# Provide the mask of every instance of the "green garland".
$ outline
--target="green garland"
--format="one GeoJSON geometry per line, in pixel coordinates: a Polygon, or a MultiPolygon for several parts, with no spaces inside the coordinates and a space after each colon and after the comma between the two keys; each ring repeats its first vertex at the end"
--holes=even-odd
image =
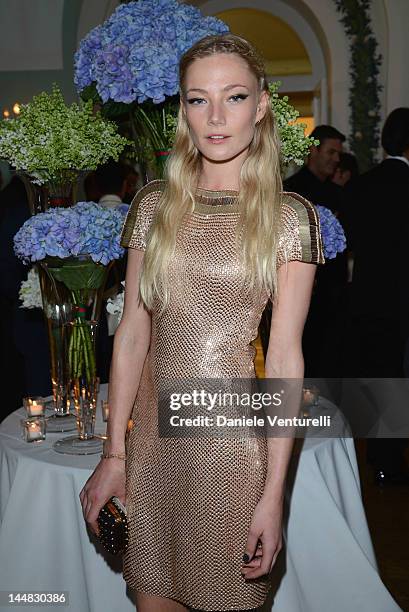
{"type": "Polygon", "coordinates": [[[370,8],[371,0],[334,0],[338,11],[341,15],[341,21],[350,40],[350,74],[352,82],[349,94],[349,102],[351,113],[351,135],[349,141],[350,146],[357,158],[361,171],[365,171],[377,163],[377,155],[379,147],[380,123],[381,119],[380,115],[381,105],[379,96],[382,86],[378,84],[379,67],[382,61],[382,57],[377,51],[377,43],[370,25],[370,8]]]}

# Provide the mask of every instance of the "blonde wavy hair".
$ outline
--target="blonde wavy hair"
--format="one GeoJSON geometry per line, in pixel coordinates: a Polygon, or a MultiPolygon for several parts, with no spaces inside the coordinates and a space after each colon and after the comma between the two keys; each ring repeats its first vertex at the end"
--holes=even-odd
{"type": "MultiPolygon", "coordinates": [[[[281,216],[281,199],[282,185],[280,169],[279,139],[271,105],[267,104],[265,115],[255,126],[254,136],[241,169],[238,202],[240,213],[236,236],[244,267],[243,287],[253,290],[260,286],[273,297],[277,291],[276,263],[281,216]]],[[[164,311],[169,301],[169,290],[167,272],[168,263],[174,249],[178,230],[185,214],[193,212],[195,197],[201,170],[201,154],[192,141],[185,114],[181,104],[174,144],[166,165],[166,184],[157,206],[155,219],[152,225],[141,272],[140,295],[147,307],[152,309],[155,296],[159,296],[164,311]]],[[[195,60],[221,53],[234,54],[244,59],[258,83],[260,94],[264,91],[269,95],[263,62],[257,51],[247,40],[232,34],[224,34],[202,38],[182,56],[179,67],[180,75],[180,95],[184,96],[187,70],[195,60]]]]}

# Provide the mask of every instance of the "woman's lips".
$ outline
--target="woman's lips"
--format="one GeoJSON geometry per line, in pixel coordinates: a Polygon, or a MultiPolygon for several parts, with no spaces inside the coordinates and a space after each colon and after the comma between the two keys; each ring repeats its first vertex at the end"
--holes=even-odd
{"type": "Polygon", "coordinates": [[[226,141],[231,136],[215,135],[211,135],[205,138],[213,144],[220,144],[226,141]]]}

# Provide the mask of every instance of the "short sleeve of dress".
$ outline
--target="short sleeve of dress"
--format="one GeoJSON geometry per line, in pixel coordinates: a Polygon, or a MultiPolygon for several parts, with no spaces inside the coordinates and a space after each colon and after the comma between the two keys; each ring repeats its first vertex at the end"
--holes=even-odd
{"type": "Polygon", "coordinates": [[[142,250],[146,250],[147,240],[150,228],[155,215],[156,206],[163,191],[164,185],[164,181],[156,180],[147,184],[138,191],[133,200],[128,211],[123,227],[120,240],[121,246],[125,248],[132,248],[142,250]]]}
{"type": "Polygon", "coordinates": [[[282,225],[279,243],[277,259],[277,267],[286,262],[297,260],[307,263],[320,264],[325,264],[320,226],[320,222],[317,210],[312,203],[295,193],[284,192],[282,203],[282,225]]]}

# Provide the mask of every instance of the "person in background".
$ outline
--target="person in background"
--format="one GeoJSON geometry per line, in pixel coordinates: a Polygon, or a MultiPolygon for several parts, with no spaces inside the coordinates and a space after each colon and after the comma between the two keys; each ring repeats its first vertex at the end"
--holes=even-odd
{"type": "MultiPolygon", "coordinates": [[[[386,156],[382,162],[353,181],[348,189],[348,208],[347,239],[354,256],[354,263],[349,310],[347,343],[349,376],[357,377],[387,379],[409,376],[408,342],[409,332],[409,108],[397,108],[387,117],[382,133],[382,143],[386,156]]],[[[409,484],[409,472],[404,456],[408,443],[407,439],[380,438],[368,440],[367,458],[374,468],[376,482],[380,484],[386,483],[409,484]]],[[[376,398],[372,399],[376,406],[376,398]]]]}
{"type": "Polygon", "coordinates": [[[305,165],[296,173],[284,181],[284,191],[299,193],[314,204],[324,206],[337,214],[342,206],[342,189],[331,181],[340,161],[340,156],[343,150],[343,144],[346,137],[334,127],[327,125],[319,125],[312,132],[310,136],[320,141],[319,146],[312,146],[305,165]]]}
{"type": "MultiPolygon", "coordinates": [[[[108,278],[104,295],[104,304],[102,309],[97,340],[97,364],[99,376],[102,383],[108,382],[113,348],[113,334],[109,332],[108,319],[108,314],[106,311],[106,299],[118,293],[120,287],[120,283],[125,277],[125,269],[126,265],[124,261],[115,262],[112,267],[108,278]]],[[[121,163],[112,160],[105,164],[100,166],[95,172],[95,188],[99,192],[100,196],[98,204],[104,207],[111,208],[116,208],[124,203],[123,200],[126,192],[128,171],[126,166],[121,163]]]]}
{"type": "Polygon", "coordinates": [[[123,203],[131,204],[132,201],[139,188],[139,181],[140,177],[138,172],[131,166],[127,164],[126,169],[127,173],[126,180],[126,189],[125,194],[123,198],[123,203]]]}
{"type": "Polygon", "coordinates": [[[85,201],[90,202],[99,202],[101,197],[101,193],[99,187],[97,183],[96,172],[92,171],[87,174],[84,180],[83,187],[85,194],[85,201]]]}
{"type": "Polygon", "coordinates": [[[11,168],[9,164],[9,163],[4,160],[0,160],[0,191],[2,190],[8,185],[12,178],[11,168]]]}
{"type": "Polygon", "coordinates": [[[96,185],[101,195],[98,202],[101,205],[107,208],[115,208],[124,203],[123,199],[126,193],[127,187],[127,180],[128,172],[126,167],[119,162],[116,162],[112,160],[98,168],[95,173],[96,185]]]}
{"type": "Polygon", "coordinates": [[[22,397],[26,395],[39,396],[51,395],[50,361],[46,326],[42,309],[20,309],[19,292],[22,280],[26,280],[29,267],[24,265],[15,255],[13,239],[18,230],[31,215],[25,186],[18,176],[14,176],[10,182],[0,193],[0,208],[2,212],[0,226],[0,306],[1,310],[0,325],[0,365],[1,387],[4,399],[0,413],[0,420],[22,405],[22,397]]]}
{"type": "MultiPolygon", "coordinates": [[[[340,155],[340,161],[333,177],[332,176],[332,181],[344,189],[344,200],[338,218],[344,230],[346,235],[348,235],[347,229],[348,219],[347,211],[350,204],[347,187],[351,186],[351,181],[354,181],[359,175],[359,167],[357,159],[353,154],[346,152],[342,152],[340,155]]],[[[347,260],[347,280],[348,284],[347,289],[347,293],[349,292],[352,279],[353,269],[353,252],[348,248],[345,252],[345,256],[347,260]]],[[[349,298],[347,297],[345,308],[347,311],[349,298]]],[[[343,350],[348,354],[348,348],[346,345],[343,350]]],[[[342,363],[345,364],[345,357],[344,355],[342,363]]],[[[345,323],[344,330],[346,325],[346,321],[344,320],[345,323]]]]}
{"type": "Polygon", "coordinates": [[[344,187],[352,180],[359,176],[359,169],[358,162],[356,158],[353,154],[346,152],[342,152],[340,155],[340,160],[335,172],[332,178],[332,181],[339,186],[344,187]]]}
{"type": "MultiPolygon", "coordinates": [[[[309,312],[303,335],[303,347],[305,363],[305,377],[317,377],[338,378],[342,376],[342,369],[341,351],[343,331],[345,324],[346,299],[348,272],[346,253],[340,253],[335,259],[329,260],[318,269],[309,312]]],[[[345,136],[334,127],[327,125],[318,125],[309,136],[321,141],[318,146],[312,146],[305,165],[295,174],[284,181],[284,191],[298,193],[315,205],[325,206],[337,216],[342,214],[344,191],[342,187],[334,183],[332,179],[340,162],[345,136]]]]}

